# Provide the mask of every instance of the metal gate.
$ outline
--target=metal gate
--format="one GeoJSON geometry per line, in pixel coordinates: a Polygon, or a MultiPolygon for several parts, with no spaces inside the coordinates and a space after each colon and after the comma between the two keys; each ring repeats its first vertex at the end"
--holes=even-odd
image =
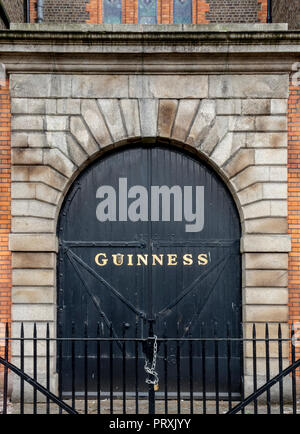
{"type": "MultiPolygon", "coordinates": [[[[58,225],[59,247],[58,274],[58,337],[82,337],[145,338],[155,335],[162,338],[180,338],[181,389],[183,393],[189,386],[188,363],[189,345],[183,339],[200,337],[201,327],[207,338],[221,336],[229,323],[232,337],[240,337],[241,305],[241,268],[239,248],[240,232],[239,216],[232,198],[223,182],[210,167],[192,155],[175,148],[140,143],[109,153],[95,162],[80,175],[70,190],[63,204],[58,225]],[[220,325],[215,327],[212,321],[220,325]]],[[[88,391],[91,396],[96,393],[95,375],[97,347],[90,341],[87,347],[76,345],[76,391],[83,394],[84,353],[88,352],[88,391]]],[[[144,357],[152,361],[153,347],[144,350],[136,367],[136,356],[134,342],[126,346],[127,390],[129,394],[136,388],[133,372],[139,371],[140,383],[137,387],[141,394],[147,391],[144,372],[144,357]]],[[[242,360],[242,347],[238,341],[232,346],[232,392],[237,395],[241,393],[242,360]]],[[[61,386],[64,397],[71,393],[71,346],[64,345],[61,367],[61,386]]],[[[170,395],[176,391],[178,345],[170,346],[167,357],[170,395]]],[[[206,348],[206,383],[207,393],[215,391],[214,364],[208,362],[215,357],[213,343],[206,348]]],[[[225,344],[218,349],[219,388],[221,393],[227,394],[225,344]]],[[[202,353],[200,348],[194,348],[194,391],[200,395],[203,387],[201,380],[202,353]]],[[[118,396],[122,374],[122,348],[119,344],[119,357],[114,349],[113,393],[118,396]]],[[[108,378],[111,348],[109,343],[101,348],[104,365],[108,378]]],[[[158,355],[156,371],[163,372],[163,355],[158,355]]],[[[101,387],[109,392],[109,381],[101,387]]],[[[165,387],[162,379],[159,386],[165,387]]]]}

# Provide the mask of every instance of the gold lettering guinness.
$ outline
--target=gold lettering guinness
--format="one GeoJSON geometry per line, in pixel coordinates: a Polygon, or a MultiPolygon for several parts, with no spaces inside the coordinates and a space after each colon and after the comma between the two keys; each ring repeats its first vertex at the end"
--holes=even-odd
{"type": "Polygon", "coordinates": [[[124,266],[176,266],[181,264],[184,266],[190,266],[194,265],[199,266],[206,266],[210,261],[210,253],[202,253],[195,255],[189,253],[182,256],[174,253],[166,254],[151,254],[153,255],[145,254],[127,254],[115,253],[110,255],[100,252],[95,257],[95,263],[100,267],[106,266],[110,263],[117,267],[124,266]]]}

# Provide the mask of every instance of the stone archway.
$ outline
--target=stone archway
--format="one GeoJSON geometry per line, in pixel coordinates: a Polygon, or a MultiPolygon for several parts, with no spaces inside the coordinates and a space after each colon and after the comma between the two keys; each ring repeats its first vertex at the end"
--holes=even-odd
{"type": "MultiPolygon", "coordinates": [[[[208,95],[208,76],[192,76],[189,82],[185,76],[130,76],[131,86],[141,80],[148,81],[141,99],[138,94],[128,99],[127,82],[123,76],[95,76],[92,83],[86,76],[55,76],[64,90],[57,100],[56,87],[49,86],[51,75],[29,75],[26,82],[26,93],[17,87],[19,76],[12,76],[13,138],[13,181],[12,232],[10,242],[13,258],[13,332],[18,336],[20,321],[26,321],[28,325],[35,321],[39,323],[40,333],[44,333],[45,323],[50,322],[55,329],[56,305],[56,257],[57,249],[56,224],[63,198],[77,175],[93,160],[107,149],[127,144],[138,139],[153,141],[159,138],[165,143],[180,143],[193,149],[209,162],[220,174],[230,189],[239,209],[243,232],[241,246],[243,257],[243,320],[248,334],[247,323],[267,321],[286,325],[288,319],[287,296],[287,254],[290,248],[290,241],[287,233],[286,210],[287,199],[286,186],[286,154],[285,125],[277,123],[277,132],[270,132],[264,125],[264,115],[257,121],[242,111],[241,100],[225,95],[223,99],[215,91],[208,95]],[[35,83],[38,78],[45,81],[46,95],[36,98],[35,83]],[[68,93],[72,81],[74,97],[68,93]],[[99,98],[90,97],[94,92],[99,98]]],[[[269,90],[264,87],[260,97],[270,98],[269,90]]],[[[258,87],[261,79],[264,84],[265,78],[255,78],[258,87]]],[[[247,348],[245,362],[247,371],[247,348]]],[[[235,87],[237,95],[242,98],[235,87]]]]}

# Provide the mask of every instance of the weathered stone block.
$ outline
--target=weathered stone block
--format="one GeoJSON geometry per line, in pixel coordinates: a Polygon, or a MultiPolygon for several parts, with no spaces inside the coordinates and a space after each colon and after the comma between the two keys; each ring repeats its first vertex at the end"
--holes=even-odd
{"type": "Polygon", "coordinates": [[[260,117],[256,117],[256,129],[259,131],[287,131],[287,118],[283,116],[258,116],[260,117]]]}
{"type": "Polygon", "coordinates": [[[40,116],[20,115],[16,115],[12,118],[11,125],[12,130],[43,130],[44,128],[44,117],[40,116]]]}
{"type": "Polygon", "coordinates": [[[269,99],[268,100],[260,99],[248,99],[242,101],[242,113],[246,115],[251,115],[270,114],[271,107],[271,103],[269,99]]]}
{"type": "Polygon", "coordinates": [[[107,127],[109,128],[110,134],[112,137],[114,142],[116,142],[126,138],[127,137],[126,133],[124,129],[122,117],[121,115],[119,101],[116,99],[105,99],[101,100],[97,100],[101,108],[101,112],[105,119],[107,127]]]}
{"type": "Polygon", "coordinates": [[[250,166],[245,169],[239,173],[233,178],[231,180],[237,190],[238,191],[258,182],[262,182],[269,181],[270,177],[270,171],[269,167],[265,166],[250,166]]]}
{"type": "Polygon", "coordinates": [[[288,254],[284,253],[246,253],[244,256],[245,265],[246,269],[277,269],[275,270],[284,269],[284,270],[288,269],[288,254]]]}
{"type": "Polygon", "coordinates": [[[39,149],[26,149],[22,148],[20,149],[12,149],[12,164],[20,165],[23,164],[29,165],[42,164],[43,160],[43,151],[39,149]]]}
{"type": "Polygon", "coordinates": [[[238,193],[238,197],[241,204],[242,205],[261,200],[263,197],[263,186],[266,184],[260,183],[256,183],[246,188],[238,193]]]}
{"type": "Polygon", "coordinates": [[[71,131],[75,137],[87,153],[90,155],[97,151],[97,146],[102,148],[112,143],[112,139],[110,134],[105,123],[103,116],[100,112],[99,106],[95,100],[86,100],[82,102],[82,115],[91,133],[96,141],[90,141],[90,136],[87,131],[85,126],[80,118],[71,118],[71,131]]]}
{"type": "Polygon", "coordinates": [[[140,128],[139,114],[138,101],[135,99],[121,99],[120,102],[122,112],[124,121],[125,121],[125,126],[127,131],[128,137],[138,137],[141,135],[140,128]]]}
{"type": "Polygon", "coordinates": [[[71,96],[71,84],[72,76],[70,75],[54,74],[11,74],[11,96],[18,98],[38,98],[53,97],[51,98],[59,97],[59,98],[71,96]]]}
{"type": "Polygon", "coordinates": [[[257,305],[247,305],[247,307],[245,310],[245,321],[252,322],[267,322],[271,321],[276,322],[288,322],[288,306],[279,306],[257,305]]]}
{"type": "Polygon", "coordinates": [[[12,216],[28,216],[48,218],[54,218],[56,210],[54,206],[48,203],[36,200],[22,200],[18,199],[12,201],[11,210],[12,216]]]}
{"type": "Polygon", "coordinates": [[[49,131],[64,131],[68,129],[68,117],[66,116],[46,116],[46,129],[49,131]]]}
{"type": "Polygon", "coordinates": [[[53,287],[24,287],[18,286],[12,288],[12,302],[15,304],[41,304],[39,303],[46,304],[55,303],[55,292],[53,287]]]}
{"type": "Polygon", "coordinates": [[[268,305],[279,305],[288,304],[288,288],[266,288],[246,288],[245,293],[245,304],[268,305]]]}
{"type": "Polygon", "coordinates": [[[133,75],[129,76],[129,94],[130,98],[159,98],[174,99],[172,98],[180,99],[207,98],[208,94],[208,77],[203,75],[173,75],[133,75]]]}
{"type": "Polygon", "coordinates": [[[9,241],[9,247],[11,251],[17,251],[24,252],[28,251],[37,252],[57,252],[58,247],[56,235],[52,234],[10,234],[9,241]]]}
{"type": "Polygon", "coordinates": [[[163,137],[169,137],[171,136],[172,128],[177,110],[177,106],[178,104],[177,100],[173,100],[163,99],[164,100],[160,100],[159,104],[158,119],[158,136],[163,137]]]}
{"type": "Polygon", "coordinates": [[[241,100],[237,99],[222,99],[216,101],[216,106],[217,114],[220,115],[237,115],[241,114],[242,110],[242,104],[241,100]]]}
{"type": "Polygon", "coordinates": [[[190,130],[190,126],[194,119],[196,111],[199,106],[199,101],[196,99],[192,100],[190,99],[180,100],[175,120],[173,127],[172,137],[177,140],[184,142],[186,139],[190,130]]]}
{"type": "Polygon", "coordinates": [[[288,98],[288,89],[289,83],[288,74],[282,75],[248,75],[244,74],[242,75],[213,75],[209,76],[209,96],[212,98],[231,98],[229,97],[238,98],[288,98]]]}
{"type": "MultiPolygon", "coordinates": [[[[43,182],[50,186],[62,191],[65,187],[68,181],[66,177],[59,173],[55,170],[48,166],[29,166],[28,169],[28,180],[35,182],[43,182]]],[[[22,174],[18,173],[19,177],[22,174]]]]}
{"type": "Polygon", "coordinates": [[[248,116],[240,116],[238,117],[229,117],[229,127],[228,127],[230,131],[237,131],[242,132],[253,131],[255,128],[255,118],[253,115],[252,117],[248,116]]]}
{"type": "Polygon", "coordinates": [[[156,137],[157,133],[157,125],[158,105],[158,101],[154,99],[139,99],[139,108],[141,128],[141,133],[143,137],[156,137]]]}
{"type": "Polygon", "coordinates": [[[55,230],[55,221],[53,220],[40,218],[30,217],[16,217],[16,216],[12,218],[12,233],[53,233],[55,230]]]}
{"type": "Polygon", "coordinates": [[[288,213],[287,201],[285,199],[284,201],[280,200],[274,200],[270,202],[271,210],[271,215],[274,216],[283,217],[287,217],[288,213]]]}
{"type": "Polygon", "coordinates": [[[201,101],[199,109],[195,118],[188,137],[187,142],[189,144],[192,146],[200,146],[203,141],[209,132],[212,125],[215,119],[216,114],[216,110],[215,101],[205,99],[201,101]]]}
{"type": "Polygon", "coordinates": [[[256,164],[275,165],[283,165],[287,164],[287,150],[285,149],[256,149],[255,152],[255,162],[256,164]]]}
{"type": "Polygon", "coordinates": [[[287,199],[287,184],[285,183],[266,183],[262,185],[263,191],[263,197],[266,199],[287,199]]]}
{"type": "Polygon", "coordinates": [[[287,167],[270,167],[270,181],[281,182],[287,181],[287,167]]]}
{"type": "Polygon", "coordinates": [[[272,99],[271,102],[271,113],[274,114],[287,114],[288,108],[288,100],[286,99],[272,99]]]}
{"type": "Polygon", "coordinates": [[[218,143],[222,141],[228,131],[228,117],[223,116],[223,117],[218,116],[212,127],[208,129],[208,132],[202,143],[200,145],[200,149],[206,154],[210,155],[218,143]]]}
{"type": "Polygon", "coordinates": [[[19,183],[13,182],[11,188],[11,195],[13,199],[35,199],[36,197],[36,185],[33,183],[29,183],[23,182],[19,183]]]}
{"type": "Polygon", "coordinates": [[[247,139],[246,137],[247,146],[250,147],[274,148],[279,148],[281,147],[286,148],[287,146],[287,134],[285,133],[266,133],[268,132],[263,133],[259,132],[260,133],[247,133],[247,139]]]}
{"type": "Polygon", "coordinates": [[[79,99],[60,99],[58,100],[57,101],[57,113],[60,114],[67,114],[71,115],[80,114],[81,110],[80,106],[81,100],[79,99]]]}
{"type": "Polygon", "coordinates": [[[288,283],[288,275],[287,270],[246,270],[245,276],[246,286],[251,287],[249,286],[256,287],[286,287],[288,283]]]}
{"type": "Polygon", "coordinates": [[[262,201],[255,202],[248,205],[245,205],[243,209],[244,213],[244,218],[247,219],[263,217],[266,217],[271,215],[271,208],[270,201],[260,200],[262,201]]]}
{"type": "Polygon", "coordinates": [[[245,235],[241,241],[241,251],[244,252],[289,252],[291,249],[291,241],[289,235],[245,235]]]}
{"type": "Polygon", "coordinates": [[[41,253],[21,252],[13,252],[12,257],[12,268],[15,269],[19,268],[22,269],[28,269],[34,268],[36,269],[41,268],[45,268],[53,269],[56,264],[56,257],[54,253],[45,253],[39,252],[41,253]]]}
{"type": "Polygon", "coordinates": [[[72,76],[72,94],[73,98],[128,98],[128,76],[124,75],[116,75],[110,74],[108,75],[80,75],[72,76]]]}
{"type": "Polygon", "coordinates": [[[22,304],[17,304],[12,306],[12,320],[15,321],[53,321],[55,318],[55,310],[52,305],[44,304],[46,305],[38,304],[40,305],[34,304],[28,304],[20,305],[22,304]]]}
{"type": "Polygon", "coordinates": [[[55,283],[55,275],[54,270],[50,269],[14,269],[12,272],[12,284],[15,286],[53,286],[55,283]]]}
{"type": "Polygon", "coordinates": [[[251,234],[251,233],[266,234],[270,233],[277,234],[286,234],[288,231],[288,224],[286,218],[259,218],[261,219],[247,220],[244,222],[245,228],[245,232],[251,234]]]}
{"type": "Polygon", "coordinates": [[[231,177],[235,176],[238,173],[245,169],[245,168],[254,164],[254,150],[250,149],[240,149],[230,160],[230,161],[225,164],[223,168],[223,169],[228,176],[231,177]]]}
{"type": "Polygon", "coordinates": [[[44,164],[48,165],[52,167],[60,173],[67,178],[69,178],[72,176],[76,169],[76,167],[61,151],[57,149],[46,149],[48,150],[44,150],[44,164]]]}

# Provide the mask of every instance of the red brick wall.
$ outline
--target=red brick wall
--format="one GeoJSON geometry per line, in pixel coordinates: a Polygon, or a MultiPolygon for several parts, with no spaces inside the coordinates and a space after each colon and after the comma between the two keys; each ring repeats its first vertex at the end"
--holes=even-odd
{"type": "MultiPolygon", "coordinates": [[[[300,102],[300,85],[294,85],[290,83],[290,91],[288,111],[288,190],[288,218],[289,232],[291,236],[292,244],[292,250],[289,255],[289,315],[290,323],[300,322],[300,178],[300,102]]],[[[300,348],[298,348],[297,354],[300,358],[300,348]]]]}
{"type": "Polygon", "coordinates": [[[258,14],[258,21],[262,23],[267,23],[268,9],[268,0],[258,0],[259,7],[258,14]]]}
{"type": "MultiPolygon", "coordinates": [[[[9,84],[7,79],[5,84],[0,87],[0,323],[10,322],[11,318],[11,254],[8,248],[8,239],[11,228],[11,158],[10,135],[10,107],[9,84]]],[[[2,349],[0,345],[0,354],[2,349]]],[[[3,326],[1,330],[3,333],[3,326]]]]}
{"type": "Polygon", "coordinates": [[[37,10],[36,8],[37,0],[30,0],[30,23],[35,23],[37,18],[37,10]]]}
{"type": "MultiPolygon", "coordinates": [[[[267,23],[267,12],[268,0],[242,0],[242,4],[238,0],[234,0],[237,4],[228,3],[228,0],[193,0],[193,24],[204,24],[212,22],[258,22],[267,23]]],[[[173,20],[173,0],[157,0],[157,20],[158,24],[172,24],[173,20]]],[[[123,0],[123,18],[122,22],[125,24],[135,24],[138,22],[137,9],[137,0],[123,0]]],[[[85,22],[94,24],[98,23],[102,23],[102,0],[89,0],[86,8],[89,13],[89,19],[85,22]]]]}

